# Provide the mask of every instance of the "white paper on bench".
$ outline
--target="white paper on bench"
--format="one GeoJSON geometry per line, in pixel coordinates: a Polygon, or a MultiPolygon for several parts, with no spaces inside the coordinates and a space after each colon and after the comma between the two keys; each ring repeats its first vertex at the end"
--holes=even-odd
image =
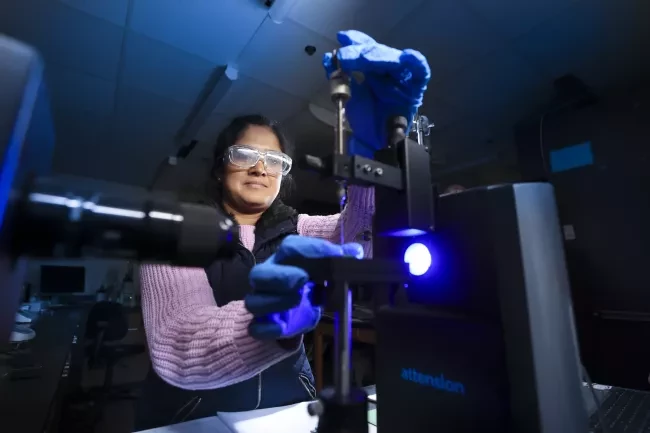
{"type": "Polygon", "coordinates": [[[138,432],[139,433],[232,433],[229,427],[226,426],[220,419],[215,416],[212,417],[199,419],[187,422],[161,427],[138,432]]]}
{"type": "Polygon", "coordinates": [[[220,412],[216,415],[235,433],[310,433],[317,428],[318,418],[310,416],[307,409],[309,402],[305,402],[287,406],[241,412],[220,412]]]}

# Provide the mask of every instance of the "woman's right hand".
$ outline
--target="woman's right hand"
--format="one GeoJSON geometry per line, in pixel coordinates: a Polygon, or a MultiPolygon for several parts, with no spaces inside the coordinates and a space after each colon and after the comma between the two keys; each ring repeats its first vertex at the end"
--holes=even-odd
{"type": "Polygon", "coordinates": [[[410,49],[400,50],[378,43],[368,35],[355,30],[340,31],[336,36],[342,47],[337,50],[338,65],[332,61],[332,53],[325,53],[323,63],[329,78],[338,66],[349,75],[359,71],[364,77],[363,81],[351,80],[351,97],[345,108],[347,118],[353,131],[348,147],[349,153],[372,158],[375,151],[383,148],[388,144],[387,123],[390,118],[396,116],[404,116],[410,126],[418,108],[421,104],[431,76],[431,71],[426,59],[420,52],[410,49]]]}
{"type": "Polygon", "coordinates": [[[309,276],[305,270],[293,266],[283,265],[283,261],[293,257],[316,258],[347,256],[363,258],[363,248],[358,244],[337,245],[322,239],[292,235],[284,239],[279,248],[267,261],[254,267],[250,274],[250,280],[255,292],[245,297],[245,306],[255,317],[249,328],[250,335],[259,339],[276,339],[291,338],[310,331],[317,325],[321,315],[320,307],[312,305],[309,296],[310,289],[309,276]]]}

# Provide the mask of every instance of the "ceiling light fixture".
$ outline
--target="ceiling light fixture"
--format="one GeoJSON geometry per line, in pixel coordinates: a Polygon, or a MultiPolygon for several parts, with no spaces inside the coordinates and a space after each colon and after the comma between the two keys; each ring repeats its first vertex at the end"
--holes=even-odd
{"type": "Polygon", "coordinates": [[[275,0],[271,1],[267,1],[266,4],[269,8],[268,15],[275,24],[281,24],[285,19],[288,15],[291,10],[298,2],[298,0],[275,0]]]}

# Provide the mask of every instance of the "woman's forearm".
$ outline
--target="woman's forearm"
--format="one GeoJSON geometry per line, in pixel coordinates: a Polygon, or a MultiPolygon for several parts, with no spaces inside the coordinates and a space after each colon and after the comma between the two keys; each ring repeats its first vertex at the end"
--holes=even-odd
{"type": "Polygon", "coordinates": [[[165,381],[180,388],[197,390],[220,388],[251,378],[270,366],[292,354],[300,345],[293,345],[283,348],[274,341],[258,341],[248,335],[248,326],[253,316],[245,309],[243,301],[232,302],[222,307],[217,306],[204,270],[199,268],[180,268],[163,265],[143,265],[140,272],[143,316],[152,365],[157,374],[165,381]]]}
{"type": "Polygon", "coordinates": [[[345,242],[358,242],[363,245],[366,258],[372,256],[371,242],[363,240],[363,234],[372,230],[372,219],[375,211],[374,188],[370,188],[355,186],[349,186],[346,208],[339,214],[323,216],[300,215],[298,221],[298,231],[301,235],[324,238],[336,243],[341,243],[341,230],[343,230],[343,238],[345,242]]]}

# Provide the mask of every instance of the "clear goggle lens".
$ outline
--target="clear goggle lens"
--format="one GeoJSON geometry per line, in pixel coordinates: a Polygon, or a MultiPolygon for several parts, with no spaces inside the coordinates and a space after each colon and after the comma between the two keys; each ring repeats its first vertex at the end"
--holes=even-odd
{"type": "Polygon", "coordinates": [[[281,152],[275,151],[261,151],[253,147],[242,145],[230,146],[228,153],[228,158],[230,163],[238,167],[247,169],[252,167],[262,160],[266,170],[269,174],[276,175],[286,175],[290,172],[292,164],[291,158],[287,155],[281,152]]]}

